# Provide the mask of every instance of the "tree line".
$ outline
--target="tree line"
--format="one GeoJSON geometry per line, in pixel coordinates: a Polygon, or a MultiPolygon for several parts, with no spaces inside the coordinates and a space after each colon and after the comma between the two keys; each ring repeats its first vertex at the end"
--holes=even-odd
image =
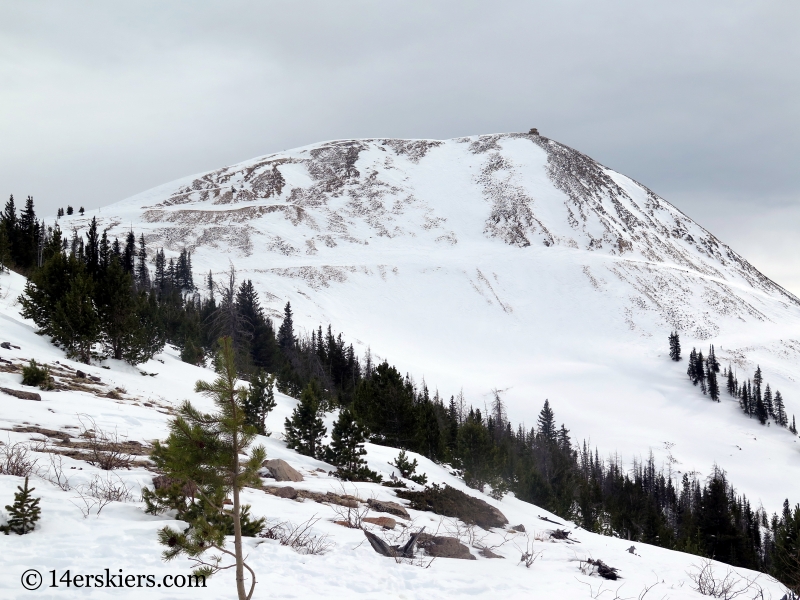
{"type": "MultiPolygon", "coordinates": [[[[790,424],[782,394],[779,390],[775,390],[774,395],[769,383],[764,382],[763,373],[758,365],[752,378],[740,383],[730,364],[721,374],[726,383],[726,389],[729,395],[738,399],[740,408],[748,417],[758,419],[761,425],[766,425],[770,420],[777,425],[789,429],[793,434],[797,434],[794,414],[790,424]]],[[[699,385],[702,392],[716,402],[720,402],[720,386],[717,376],[721,369],[719,362],[716,357],[713,343],[710,347],[706,358],[702,352],[693,348],[688,359],[687,375],[695,387],[699,385]]],[[[681,361],[679,336],[677,332],[672,332],[669,337],[670,356],[673,361],[681,361]]]]}
{"type": "MultiPolygon", "coordinates": [[[[299,400],[285,424],[287,443],[299,452],[328,460],[344,480],[379,479],[363,461],[365,440],[417,453],[456,469],[470,486],[501,498],[508,491],[593,531],[712,557],[736,565],[768,571],[785,581],[799,572],[800,507],[770,517],[737,494],[718,467],[706,482],[684,476],[679,484],[649,459],[627,471],[618,458],[608,460],[573,442],[566,426],[557,426],[552,406],[546,400],[535,427],[512,426],[499,391],[495,391],[490,408],[469,407],[462,393],[446,399],[384,360],[376,364],[368,351],[362,361],[331,325],[300,335],[295,331],[293,309],[287,301],[278,328],[262,306],[251,279],[239,281],[234,267],[217,282],[210,271],[196,286],[188,249],[168,261],[163,250],[149,251],[144,236],[130,231],[122,242],[108,239],[93,219],[86,236],[63,237],[57,225],[46,229],[39,223],[41,253],[25,266],[14,257],[27,256],[17,245],[31,244],[29,234],[12,236],[10,264],[29,273],[30,281],[22,300],[25,314],[76,358],[88,361],[96,354],[136,362],[158,353],[165,342],[176,346],[185,362],[202,365],[219,351],[219,338],[229,339],[228,351],[238,376],[251,382],[244,401],[246,423],[266,435],[266,418],[275,403],[273,387],[299,400]],[[335,409],[339,412],[328,446],[321,443],[326,431],[321,416],[335,409]]],[[[707,358],[694,351],[690,376],[709,393],[719,367],[712,348],[707,358]]],[[[746,386],[748,406],[758,407],[761,379],[735,386],[739,395],[746,386]]],[[[670,343],[680,359],[678,334],[670,343]]],[[[35,222],[32,200],[26,222],[35,222]]],[[[776,412],[776,393],[771,405],[776,412]]]]}

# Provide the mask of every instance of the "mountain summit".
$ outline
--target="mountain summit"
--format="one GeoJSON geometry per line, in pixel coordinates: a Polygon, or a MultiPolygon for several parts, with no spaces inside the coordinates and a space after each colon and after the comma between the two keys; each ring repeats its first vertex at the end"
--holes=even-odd
{"type": "Polygon", "coordinates": [[[669,361],[667,336],[677,329],[687,355],[693,345],[704,351],[714,343],[718,360],[744,380],[759,366],[784,394],[789,414],[799,413],[800,301],[695,222],[646,187],[577,151],[532,131],[440,140],[365,139],[332,141],[265,156],[163,185],[83,217],[62,219],[62,229],[84,229],[93,215],[111,236],[143,231],[150,251],[190,249],[195,270],[221,276],[233,263],[240,279],[252,279],[274,318],[290,300],[298,324],[309,329],[330,323],[363,351],[383,356],[449,396],[463,388],[468,403],[483,407],[492,389],[502,391],[512,420],[531,423],[546,397],[578,439],[590,437],[601,449],[632,457],[650,449],[677,469],[707,471],[716,460],[749,495],[775,505],[787,495],[800,498],[800,482],[770,492],[780,469],[796,470],[797,439],[784,430],[763,427],[740,412],[726,394],[721,404],[709,402],[686,378],[686,364],[669,361]]]}

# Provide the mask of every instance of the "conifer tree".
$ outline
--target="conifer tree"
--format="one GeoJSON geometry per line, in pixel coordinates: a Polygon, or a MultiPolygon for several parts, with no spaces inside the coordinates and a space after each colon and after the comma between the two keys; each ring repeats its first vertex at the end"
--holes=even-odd
{"type": "Polygon", "coordinates": [[[15,493],[13,505],[6,505],[5,508],[9,515],[8,523],[4,526],[0,526],[0,530],[7,535],[10,533],[14,533],[18,535],[24,535],[33,531],[35,527],[35,523],[39,520],[41,511],[39,507],[40,498],[33,498],[31,494],[36,488],[28,488],[28,477],[25,476],[24,486],[18,486],[19,492],[15,493]]]}
{"type": "Polygon", "coordinates": [[[756,397],[755,404],[755,415],[763,426],[766,423],[768,419],[768,414],[765,406],[761,397],[756,397]]]}
{"type": "Polygon", "coordinates": [[[709,365],[707,376],[708,384],[708,392],[711,399],[716,402],[719,402],[719,387],[717,378],[716,373],[713,368],[709,365]]]}
{"type": "Polygon", "coordinates": [[[698,375],[696,371],[697,361],[697,353],[695,348],[693,348],[690,354],[687,370],[687,374],[693,385],[697,385],[699,380],[698,375]]]}
{"type": "Polygon", "coordinates": [[[785,406],[780,391],[776,391],[774,399],[774,406],[775,418],[778,424],[783,427],[786,427],[788,423],[788,418],[785,410],[785,406]]]}
{"type": "Polygon", "coordinates": [[[293,348],[296,342],[293,329],[293,317],[290,303],[287,301],[284,311],[284,319],[278,331],[278,342],[281,348],[288,349],[293,348]]]}
{"type": "Polygon", "coordinates": [[[149,270],[146,263],[147,259],[147,253],[145,240],[143,234],[140,234],[139,247],[136,256],[136,267],[135,278],[138,289],[142,290],[146,290],[150,288],[150,281],[149,270]]]}
{"type": "Polygon", "coordinates": [[[243,402],[243,407],[247,424],[253,427],[262,435],[268,435],[265,423],[268,414],[275,408],[276,404],[274,396],[274,387],[275,377],[272,375],[267,375],[262,369],[258,369],[252,378],[250,384],[250,389],[247,393],[243,402]]]}
{"type": "Polygon", "coordinates": [[[546,399],[543,407],[538,417],[538,434],[540,438],[549,442],[554,443],[557,439],[557,434],[554,416],[554,413],[549,404],[549,400],[546,399]]]}
{"type": "Polygon", "coordinates": [[[311,382],[302,391],[298,404],[293,411],[290,418],[285,418],[285,439],[288,447],[308,456],[319,457],[322,451],[321,440],[327,430],[319,416],[320,410],[319,391],[311,382]]]}
{"type": "Polygon", "coordinates": [[[166,288],[166,279],[165,281],[166,274],[165,270],[166,268],[166,264],[163,247],[156,252],[155,261],[155,276],[154,284],[159,292],[164,292],[166,288]]]}
{"type": "Polygon", "coordinates": [[[66,211],[67,215],[72,215],[74,211],[72,206],[68,205],[66,211]]]}
{"type": "Polygon", "coordinates": [[[763,396],[763,400],[767,413],[769,417],[776,418],[774,403],[771,390],[769,384],[766,384],[763,396]]]}
{"type": "Polygon", "coordinates": [[[680,361],[681,355],[680,357],[681,350],[679,338],[677,331],[673,331],[669,336],[670,354],[670,358],[674,361],[680,361]]]}
{"type": "Polygon", "coordinates": [[[733,396],[736,394],[736,383],[731,369],[729,365],[727,372],[727,390],[730,395],[733,396]]]}
{"type": "Polygon", "coordinates": [[[790,429],[791,432],[796,435],[797,434],[797,430],[795,422],[795,417],[793,414],[792,419],[792,423],[789,429],[790,429]]]}
{"type": "Polygon", "coordinates": [[[68,259],[81,267],[71,269],[72,273],[69,282],[69,287],[64,296],[57,302],[51,319],[50,330],[54,340],[66,350],[68,356],[76,359],[86,364],[90,363],[92,347],[99,341],[101,332],[100,320],[93,300],[94,286],[89,276],[85,272],[82,266],[75,258],[68,259]]]}
{"type": "Polygon", "coordinates": [[[96,218],[93,217],[87,234],[87,238],[85,260],[87,271],[91,277],[97,279],[100,268],[100,252],[99,241],[96,218]]]}
{"type": "MultiPolygon", "coordinates": [[[[198,380],[195,390],[213,399],[218,411],[212,414],[201,413],[187,400],[180,408],[178,414],[169,424],[170,434],[165,443],[156,442],[151,456],[158,467],[170,478],[176,481],[176,493],[189,486],[202,502],[202,511],[187,510],[180,518],[190,524],[186,531],[165,527],[158,532],[159,542],[167,547],[162,556],[168,561],[185,554],[197,567],[195,574],[207,577],[224,569],[235,567],[238,600],[249,600],[252,596],[256,581],[255,573],[245,562],[242,542],[243,526],[249,523],[248,507],[241,505],[240,492],[245,485],[260,485],[258,471],[267,454],[262,446],[249,448],[256,432],[246,424],[242,404],[247,391],[236,386],[237,373],[231,339],[223,338],[219,342],[215,365],[218,376],[213,383],[198,380]],[[232,521],[234,551],[228,549],[225,537],[230,534],[227,524],[232,521]],[[244,569],[250,572],[250,591],[245,590],[244,569]],[[234,559],[234,564],[222,567],[223,555],[234,559]],[[229,494],[232,498],[232,510],[227,510],[224,501],[229,494]],[[207,558],[205,554],[210,551],[218,554],[207,558]],[[245,462],[240,461],[243,454],[249,457],[245,462]]],[[[147,492],[148,509],[155,513],[164,508],[155,492],[147,492]]]]}
{"type": "Polygon", "coordinates": [[[345,481],[380,481],[380,476],[368,468],[366,462],[363,458],[367,453],[363,446],[367,435],[366,428],[356,420],[351,410],[346,407],[341,410],[332,430],[332,443],[326,450],[325,454],[328,461],[337,466],[336,476],[345,481]]]}
{"type": "Polygon", "coordinates": [[[710,345],[709,350],[709,355],[707,361],[708,369],[713,371],[715,373],[719,373],[720,369],[719,363],[716,358],[715,353],[715,349],[713,345],[710,345]]]}
{"type": "Polygon", "coordinates": [[[129,273],[134,277],[136,252],[136,242],[135,235],[131,229],[127,235],[124,249],[122,253],[122,259],[121,264],[125,273],[129,273]]]}

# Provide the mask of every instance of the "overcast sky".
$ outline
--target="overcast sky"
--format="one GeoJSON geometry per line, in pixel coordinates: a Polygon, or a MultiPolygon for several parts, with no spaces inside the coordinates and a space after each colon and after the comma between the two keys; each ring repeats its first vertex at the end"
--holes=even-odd
{"type": "Polygon", "coordinates": [[[539,129],[541,133],[575,148],[647,185],[739,251],[773,279],[800,295],[800,33],[800,1],[550,1],[319,1],[56,2],[3,0],[0,4],[0,194],[33,195],[42,215],[68,203],[94,209],[167,181],[260,155],[328,139],[362,137],[445,138],[474,134],[539,129]]]}

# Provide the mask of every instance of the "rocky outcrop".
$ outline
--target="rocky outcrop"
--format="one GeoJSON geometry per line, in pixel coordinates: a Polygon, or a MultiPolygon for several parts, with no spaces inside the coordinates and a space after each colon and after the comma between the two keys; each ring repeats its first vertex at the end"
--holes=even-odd
{"type": "Polygon", "coordinates": [[[303,481],[303,476],[295,469],[284,460],[280,459],[272,459],[263,461],[262,466],[268,469],[273,478],[277,481],[285,481],[298,482],[303,481]]]}
{"type": "Polygon", "coordinates": [[[382,501],[374,499],[369,499],[368,504],[371,509],[377,512],[382,512],[395,515],[405,519],[410,519],[410,516],[405,508],[401,505],[395,502],[389,501],[382,501]]]}

